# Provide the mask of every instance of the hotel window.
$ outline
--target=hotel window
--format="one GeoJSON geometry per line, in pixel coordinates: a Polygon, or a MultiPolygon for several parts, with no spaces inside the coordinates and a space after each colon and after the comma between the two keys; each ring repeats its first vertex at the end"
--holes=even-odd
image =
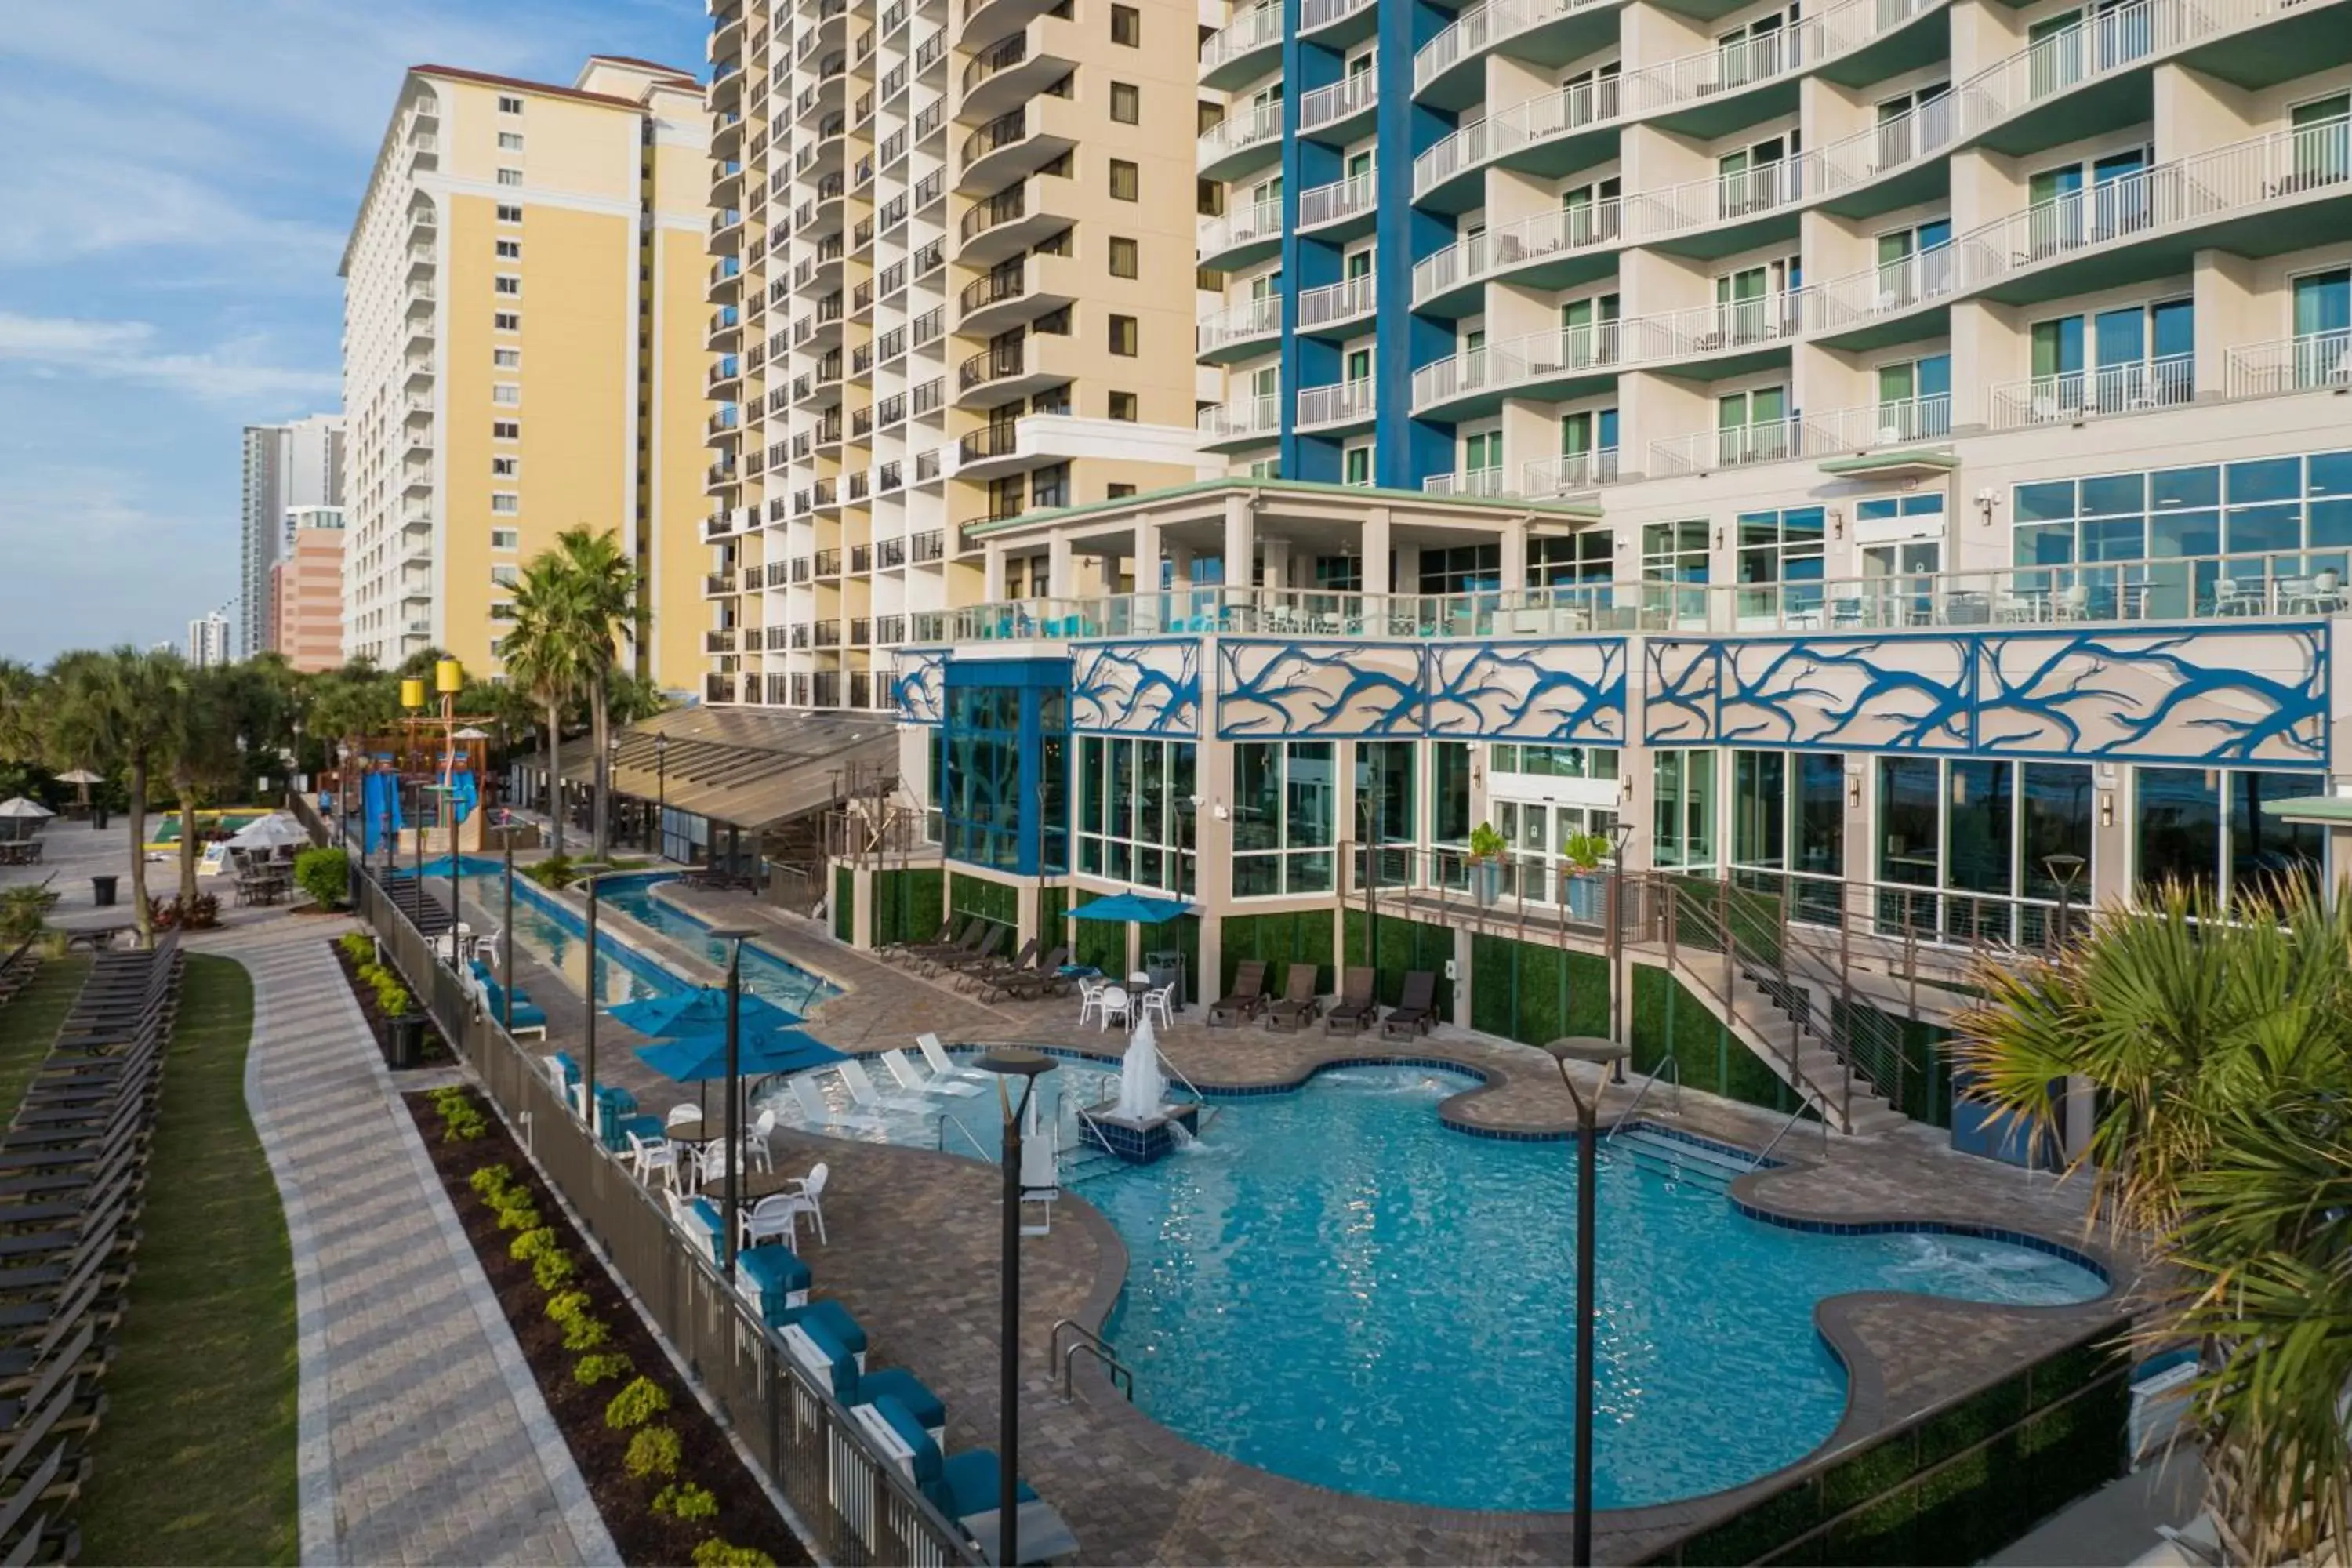
{"type": "Polygon", "coordinates": [[[493,492],[490,498],[490,510],[495,514],[510,515],[520,512],[520,495],[514,492],[493,492]]]}
{"type": "Polygon", "coordinates": [[[512,587],[519,583],[520,567],[509,564],[496,564],[491,567],[490,576],[495,585],[512,587]]]}
{"type": "Polygon", "coordinates": [[[1744,616],[1776,617],[1789,613],[1818,610],[1822,603],[1826,530],[1824,508],[1809,507],[1740,514],[1738,520],[1736,578],[1741,590],[1738,597],[1738,613],[1744,616]]]}
{"type": "Polygon", "coordinates": [[[493,349],[494,368],[508,369],[515,369],[520,367],[520,350],[501,347],[493,349]]]}
{"type": "Polygon", "coordinates": [[[1336,752],[1330,742],[1244,742],[1234,746],[1233,877],[1235,897],[1328,892],[1335,887],[1336,752]]]}
{"type": "Polygon", "coordinates": [[[2194,314],[2190,300],[2179,299],[2032,322],[2030,331],[2032,377],[2023,395],[1996,391],[1996,424],[2022,425],[2070,420],[2084,413],[2117,413],[2188,403],[2193,395],[2194,314]]]}
{"type": "Polygon", "coordinates": [[[2292,278],[2294,343],[2292,378],[2285,384],[2296,388],[2346,385],[2351,356],[2346,352],[2352,343],[2352,269],[2336,268],[2292,278]]]}
{"type": "Polygon", "coordinates": [[[1110,276],[1126,279],[1137,279],[1139,274],[1139,249],[1138,242],[1132,238],[1112,237],[1108,243],[1108,268],[1110,276]]]}
{"type": "Polygon", "coordinates": [[[1139,200],[1139,169],[1137,163],[1128,161],[1114,159],[1108,161],[1109,194],[1113,199],[1133,202],[1139,200]]]}
{"type": "Polygon", "coordinates": [[[1426,595],[1444,595],[1497,590],[1501,584],[1500,547],[1498,543],[1422,550],[1417,592],[1426,595]]]}
{"type": "Polygon", "coordinates": [[[1138,88],[1131,84],[1114,82],[1110,84],[1109,104],[1110,117],[1115,123],[1139,124],[1139,92],[1138,88]]]}
{"type": "Polygon", "coordinates": [[[1943,437],[1950,433],[1950,354],[1944,353],[1880,365],[1876,371],[1877,437],[1884,443],[1943,437]]]}
{"type": "Polygon", "coordinates": [[[1842,912],[1834,879],[1842,877],[1846,784],[1844,758],[1841,754],[1744,751],[1733,752],[1733,876],[1738,885],[1780,899],[1797,918],[1824,924],[1838,924],[1842,912]]]}
{"type": "Polygon", "coordinates": [[[1738,392],[1717,397],[1717,463],[1727,466],[1756,461],[1772,461],[1787,457],[1790,450],[1789,400],[1786,387],[1773,386],[1738,392]]]}
{"type": "Polygon", "coordinates": [[[510,622],[516,619],[515,605],[509,601],[494,601],[490,606],[489,615],[491,620],[498,622],[510,622]]]}
{"type": "Polygon", "coordinates": [[[493,422],[493,439],[508,440],[520,439],[520,426],[518,421],[498,420],[493,422]]]}
{"type": "Polygon", "coordinates": [[[1348,446],[1343,454],[1343,482],[1348,485],[1369,488],[1372,483],[1372,447],[1369,443],[1348,446]]]}
{"type": "Polygon", "coordinates": [[[515,152],[519,153],[523,151],[523,137],[521,133],[502,132],[498,134],[498,146],[500,151],[515,152]]]}
{"type": "Polygon", "coordinates": [[[494,279],[494,291],[501,295],[513,296],[520,295],[521,281],[519,277],[511,275],[500,275],[494,279]]]}
{"type": "MultiPolygon", "coordinates": [[[[1379,881],[1394,886],[1411,880],[1413,868],[1410,847],[1415,844],[1419,819],[1415,802],[1419,742],[1360,741],[1355,747],[1356,812],[1349,837],[1385,847],[1380,857],[1379,881]]],[[[1361,879],[1367,870],[1360,849],[1354,873],[1361,879]]]]}
{"type": "Polygon", "coordinates": [[[1139,7],[1114,4],[1110,10],[1112,42],[1126,47],[1140,47],[1140,16],[1139,7]]]}
{"type": "Polygon", "coordinates": [[[1707,585],[1712,576],[1707,522],[1702,520],[1643,525],[1642,578],[1644,585],[1645,608],[1663,609],[1675,625],[1707,625],[1707,585]]]}
{"type": "Polygon", "coordinates": [[[2320,796],[2326,784],[2322,775],[2246,771],[2141,767],[2134,770],[2135,882],[2145,890],[2171,880],[2190,884],[2227,899],[2241,891],[2256,891],[2294,875],[2318,878],[2325,864],[2323,829],[2310,824],[2285,824],[2263,813],[2264,803],[2320,796]]]}
{"type": "Polygon", "coordinates": [[[1195,743],[1090,736],[1077,738],[1076,830],[1079,871],[1189,896],[1196,890],[1193,796],[1197,792],[1195,743]]]}
{"type": "Polygon", "coordinates": [[[523,110],[523,101],[520,97],[501,95],[498,98],[497,110],[503,114],[520,114],[523,110]]]}
{"type": "MultiPolygon", "coordinates": [[[[1883,928],[1968,940],[1982,936],[2010,942],[2039,943],[2059,889],[2046,865],[2053,855],[2092,856],[2095,780],[2090,765],[1884,757],[1879,759],[1877,837],[1880,882],[1942,890],[1938,893],[1880,893],[1875,917],[1883,928]]],[[[2087,877],[2076,889],[2087,894],[2087,877]]]]}
{"type": "Polygon", "coordinates": [[[509,528],[493,528],[490,531],[491,548],[498,550],[514,550],[519,548],[520,541],[519,530],[509,528]]]}
{"type": "Polygon", "coordinates": [[[1136,494],[1138,488],[1135,483],[1112,481],[1108,483],[1106,491],[1107,499],[1113,500],[1129,498],[1136,494]]]}
{"type": "Polygon", "coordinates": [[[496,220],[500,223],[509,224],[520,224],[523,220],[523,209],[520,205],[499,204],[496,205],[496,220]]]}
{"type": "Polygon", "coordinates": [[[1108,398],[1108,416],[1114,421],[1135,422],[1139,419],[1139,400],[1137,395],[1130,392],[1111,391],[1108,398]]]}
{"type": "Polygon", "coordinates": [[[1716,866],[1715,830],[1717,795],[1717,753],[1711,750],[1663,750],[1654,753],[1654,864],[1661,868],[1680,868],[1710,870],[1716,866]]]}
{"type": "Polygon", "coordinates": [[[494,243],[497,258],[520,260],[520,241],[506,239],[499,239],[494,243]]]}
{"type": "Polygon", "coordinates": [[[1110,353],[1124,357],[1133,357],[1139,353],[1139,336],[1137,317],[1113,314],[1109,319],[1108,337],[1110,353]]]}
{"type": "Polygon", "coordinates": [[[1538,744],[1497,743],[1488,746],[1489,770],[1499,774],[1612,781],[1620,777],[1620,752],[1612,748],[1538,744]]]}
{"type": "Polygon", "coordinates": [[[495,384],[492,389],[492,400],[495,405],[505,406],[519,405],[520,399],[520,387],[514,384],[495,384]]]}
{"type": "Polygon", "coordinates": [[[514,478],[519,470],[519,458],[511,456],[494,456],[491,460],[492,477],[497,478],[514,478]]]}
{"type": "Polygon", "coordinates": [[[494,331],[520,331],[520,312],[500,311],[494,313],[494,331]]]}
{"type": "Polygon", "coordinates": [[[1471,826],[1470,798],[1473,766],[1471,744],[1460,742],[1436,741],[1429,742],[1431,756],[1428,842],[1434,847],[1466,849],[1471,826]]]}
{"type": "Polygon", "coordinates": [[[502,167],[498,169],[496,176],[497,184],[501,186],[517,187],[523,184],[523,173],[520,169],[502,167]]]}
{"type": "Polygon", "coordinates": [[[1608,528],[1594,528],[1572,535],[1542,537],[1528,541],[1526,580],[1530,587],[1553,587],[1581,584],[1608,584],[1615,579],[1613,536],[1608,528]]]}

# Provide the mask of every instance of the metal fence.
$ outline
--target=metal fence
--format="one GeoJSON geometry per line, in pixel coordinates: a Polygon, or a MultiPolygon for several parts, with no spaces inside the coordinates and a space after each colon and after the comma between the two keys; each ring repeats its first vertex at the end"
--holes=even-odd
{"type": "MultiPolygon", "coordinates": [[[[545,1179],[556,1189],[807,1530],[820,1559],[849,1568],[891,1563],[934,1568],[982,1562],[965,1537],[867,1437],[846,1409],[787,1356],[750,1303],[730,1289],[717,1267],[687,1245],[646,1190],[563,1103],[537,1058],[476,1008],[456,974],[373,878],[353,868],[352,894],[357,912],[431,1013],[437,1027],[475,1073],[545,1179]]],[[[298,796],[294,808],[319,844],[329,841],[327,825],[298,796]]]]}

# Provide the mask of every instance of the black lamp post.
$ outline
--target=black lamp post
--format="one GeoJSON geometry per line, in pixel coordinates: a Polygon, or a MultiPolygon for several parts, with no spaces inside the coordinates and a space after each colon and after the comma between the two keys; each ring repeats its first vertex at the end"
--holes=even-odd
{"type": "Polygon", "coordinates": [[[1034,1091],[1036,1079],[1055,1068],[1054,1059],[1034,1049],[1008,1046],[993,1047],[980,1058],[978,1067],[1000,1076],[999,1097],[1003,1118],[1002,1281],[999,1536],[996,1561],[1002,1564],[1018,1563],[1016,1486],[1018,1428],[1019,1209],[1021,1181],[1022,1120],[1034,1091]],[[1011,1083],[1017,1079],[1022,1086],[1017,1104],[1012,1097],[1011,1083]]]}
{"type": "Polygon", "coordinates": [[[1591,1520],[1594,1372],[1593,1368],[1598,1115],[1601,1088],[1597,1084],[1590,1100],[1579,1090],[1568,1068],[1571,1061],[1613,1069],[1622,1065],[1631,1049],[1621,1043],[1585,1037],[1569,1037],[1551,1041],[1544,1047],[1554,1058],[1578,1114],[1576,1343],[1573,1501],[1573,1563],[1580,1568],[1588,1568],[1591,1562],[1591,1520]]]}
{"type": "Polygon", "coordinates": [[[667,859],[666,809],[666,757],[668,742],[666,731],[655,736],[657,780],[657,802],[652,850],[657,858],[667,859]]]}
{"type": "Polygon", "coordinates": [[[598,916],[598,875],[611,869],[606,863],[593,861],[573,863],[572,869],[584,884],[586,900],[584,992],[587,1003],[583,1048],[583,1100],[586,1121],[593,1138],[601,1140],[602,1134],[596,1117],[596,1024],[598,1006],[595,966],[598,916]]]}
{"type": "Polygon", "coordinates": [[[501,840],[503,851],[503,899],[500,933],[501,953],[501,1027],[511,1037],[512,997],[515,982],[513,958],[513,907],[514,839],[521,826],[510,821],[493,829],[501,840]]]}
{"type": "Polygon", "coordinates": [[[735,1286],[742,1158],[740,1120],[740,954],[743,942],[758,933],[750,928],[718,928],[705,933],[730,945],[726,973],[725,1079],[726,1090],[724,1184],[722,1201],[722,1267],[730,1289],[735,1286]]]}
{"type": "Polygon", "coordinates": [[[1622,1042],[1627,1037],[1622,1016],[1622,861],[1624,849],[1633,833],[1633,826],[1621,819],[1612,822],[1608,831],[1611,852],[1611,876],[1606,913],[1609,924],[1605,943],[1609,968],[1610,1040],[1622,1042]]]}
{"type": "Polygon", "coordinates": [[[2082,875],[2087,864],[2083,857],[2067,852],[2047,856],[2042,862],[2045,871],[2058,885],[2058,906],[2053,946],[2063,949],[2070,934],[2071,890],[2074,884],[2082,875]]]}

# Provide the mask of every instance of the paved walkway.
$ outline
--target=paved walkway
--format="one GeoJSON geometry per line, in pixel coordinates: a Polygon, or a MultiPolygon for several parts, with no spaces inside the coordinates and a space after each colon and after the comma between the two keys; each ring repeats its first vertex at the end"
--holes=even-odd
{"type": "Polygon", "coordinates": [[[616,1562],[619,1558],[537,1388],[351,996],[326,940],[351,927],[340,921],[279,919],[194,944],[241,961],[255,977],[257,1011],[247,1098],[286,1205],[297,1285],[300,1345],[299,1455],[302,1558],[306,1563],[429,1564],[509,1562],[544,1564],[616,1562]]]}

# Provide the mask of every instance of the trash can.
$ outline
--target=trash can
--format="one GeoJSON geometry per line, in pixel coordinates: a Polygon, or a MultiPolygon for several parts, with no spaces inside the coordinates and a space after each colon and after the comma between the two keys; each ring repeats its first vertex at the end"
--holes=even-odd
{"type": "Polygon", "coordinates": [[[387,1020],[388,1040],[388,1066],[395,1070],[412,1068],[420,1065],[423,1052],[423,1040],[426,1021],[425,1015],[418,1013],[407,1013],[387,1020]]]}
{"type": "Polygon", "coordinates": [[[108,809],[101,804],[93,806],[91,819],[93,831],[104,831],[108,826],[108,809]]]}
{"type": "Polygon", "coordinates": [[[1182,988],[1183,953],[1179,950],[1147,952],[1144,955],[1144,968],[1150,978],[1150,984],[1154,990],[1173,984],[1179,986],[1174,994],[1178,1007],[1182,1005],[1182,988]]]}
{"type": "Polygon", "coordinates": [[[97,875],[90,878],[94,907],[111,907],[116,904],[119,878],[114,875],[97,875]]]}

